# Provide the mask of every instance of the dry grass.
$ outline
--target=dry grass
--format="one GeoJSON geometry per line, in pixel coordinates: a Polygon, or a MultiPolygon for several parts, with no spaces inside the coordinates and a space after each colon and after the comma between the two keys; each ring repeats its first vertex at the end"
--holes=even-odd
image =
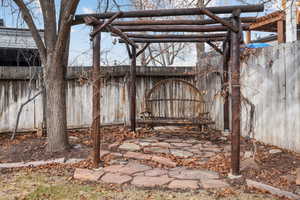
{"type": "Polygon", "coordinates": [[[68,174],[60,176],[42,170],[38,172],[21,171],[10,173],[0,174],[0,200],[14,199],[31,200],[97,200],[112,200],[110,199],[119,200],[126,200],[124,199],[136,200],[197,200],[201,199],[206,200],[210,199],[231,200],[270,200],[276,198],[261,194],[248,194],[238,191],[236,191],[232,194],[226,197],[219,197],[217,191],[206,191],[200,190],[196,192],[184,191],[171,191],[163,189],[148,190],[144,189],[137,189],[131,186],[121,187],[110,185],[106,185],[98,183],[89,183],[72,180],[71,175],[68,174]]]}

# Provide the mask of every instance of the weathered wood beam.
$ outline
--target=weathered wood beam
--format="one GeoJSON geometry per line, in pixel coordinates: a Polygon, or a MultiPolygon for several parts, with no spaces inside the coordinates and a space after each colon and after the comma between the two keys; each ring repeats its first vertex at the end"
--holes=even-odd
{"type": "Polygon", "coordinates": [[[132,53],[130,47],[128,43],[126,43],[126,48],[129,58],[132,59],[132,53]]]}
{"type": "Polygon", "coordinates": [[[285,10],[286,10],[287,6],[287,1],[286,0],[282,0],[281,5],[282,3],[282,9],[285,10]]]}
{"type": "MultiPolygon", "coordinates": [[[[221,25],[212,25],[206,26],[208,25],[190,26],[178,25],[170,26],[158,25],[156,26],[134,26],[136,27],[130,26],[114,26],[112,27],[116,27],[119,29],[123,32],[143,32],[147,31],[156,32],[217,32],[226,31],[229,29],[225,26],[221,25]]],[[[249,25],[244,24],[243,27],[244,29],[248,29],[249,25]]]]}
{"type": "MultiPolygon", "coordinates": [[[[93,85],[92,83],[93,89],[92,102],[93,106],[92,111],[92,117],[93,121],[92,122],[91,133],[93,140],[93,167],[95,168],[99,168],[100,162],[100,134],[101,136],[100,129],[101,124],[100,117],[100,100],[101,96],[100,93],[101,88],[100,71],[100,47],[101,37],[101,33],[95,36],[93,40],[93,70],[92,75],[93,85]]],[[[95,31],[96,27],[94,27],[95,31]]]]}
{"type": "Polygon", "coordinates": [[[136,50],[135,46],[132,46],[131,51],[132,56],[131,60],[130,73],[130,121],[131,131],[136,131],[136,56],[137,58],[136,50]]]}
{"type": "MultiPolygon", "coordinates": [[[[204,8],[181,8],[179,9],[169,9],[151,10],[147,10],[131,11],[123,12],[123,15],[119,18],[130,18],[149,17],[153,17],[174,16],[195,15],[204,14],[203,12],[204,8]]],[[[239,9],[243,12],[260,12],[264,11],[264,7],[263,3],[258,5],[242,5],[234,6],[212,7],[208,7],[204,9],[206,9],[215,14],[228,14],[233,12],[234,10],[239,9]]],[[[106,13],[84,14],[80,15],[76,15],[74,21],[73,19],[73,24],[79,24],[83,23],[83,18],[89,16],[95,17],[99,19],[105,19],[110,18],[116,14],[115,12],[108,12],[106,13]]]]}
{"type": "Polygon", "coordinates": [[[283,20],[279,20],[278,22],[277,20],[277,34],[278,38],[277,36],[278,43],[284,43],[285,41],[285,33],[284,28],[285,30],[285,25],[283,20]]]}
{"type": "Polygon", "coordinates": [[[135,44],[135,42],[130,39],[126,36],[127,35],[123,33],[122,30],[121,30],[116,27],[114,27],[110,25],[108,25],[107,28],[113,33],[117,35],[121,38],[122,38],[122,40],[134,47],[137,48],[139,47],[135,44]]]}
{"type": "Polygon", "coordinates": [[[229,22],[225,20],[224,20],[208,10],[209,9],[203,9],[203,13],[209,17],[217,22],[218,22],[227,27],[230,29],[232,30],[230,31],[238,32],[239,30],[240,29],[234,26],[229,22]]]}
{"type": "MultiPolygon", "coordinates": [[[[231,169],[233,175],[240,175],[240,141],[241,111],[241,107],[240,72],[240,39],[241,33],[231,32],[231,109],[232,113],[231,118],[232,127],[231,134],[231,169]]],[[[236,10],[233,14],[232,23],[234,26],[239,27],[240,25],[240,10],[236,10]]]]}
{"type": "Polygon", "coordinates": [[[270,18],[256,23],[252,23],[249,28],[250,30],[254,30],[261,27],[269,24],[274,23],[276,22],[284,19],[284,15],[282,14],[280,15],[279,15],[275,17],[270,18]]]}
{"type": "Polygon", "coordinates": [[[246,31],[246,35],[245,44],[247,44],[251,43],[251,31],[246,31]]]}
{"type": "MultiPolygon", "coordinates": [[[[148,39],[132,38],[131,40],[135,42],[136,43],[202,43],[212,41],[222,41],[225,39],[223,38],[211,38],[193,39],[174,39],[170,38],[162,39],[148,39]]],[[[119,38],[119,42],[121,43],[125,43],[127,42],[119,38]]]]}
{"type": "Polygon", "coordinates": [[[100,21],[98,20],[94,17],[86,16],[88,17],[84,17],[84,19],[83,19],[85,24],[91,26],[95,26],[100,25],[100,21]]]}
{"type": "MultiPolygon", "coordinates": [[[[203,25],[216,24],[220,23],[215,21],[217,20],[210,19],[206,19],[204,20],[144,20],[124,21],[116,21],[112,22],[112,25],[117,26],[130,26],[157,25],[203,25]]],[[[246,23],[252,23],[256,22],[257,17],[245,17],[240,19],[243,21],[241,22],[246,23]]],[[[223,20],[230,21],[230,18],[222,18],[223,20]]]]}
{"type": "Polygon", "coordinates": [[[152,119],[148,120],[138,120],[138,124],[145,125],[162,126],[186,126],[188,125],[193,126],[206,125],[210,125],[215,123],[212,121],[202,121],[204,122],[198,121],[200,122],[196,121],[190,120],[192,121],[182,120],[155,120],[157,119],[151,120],[152,119]]]}
{"type": "Polygon", "coordinates": [[[215,44],[210,41],[205,42],[214,49],[214,50],[222,55],[223,55],[223,51],[219,49],[219,47],[215,45],[215,44]]]}
{"type": "Polygon", "coordinates": [[[114,20],[122,15],[122,12],[119,12],[117,13],[111,17],[111,18],[100,25],[93,31],[90,35],[92,38],[102,30],[104,29],[114,21],[114,20]]]}
{"type": "Polygon", "coordinates": [[[150,43],[146,43],[142,49],[137,52],[136,57],[137,57],[143,53],[147,48],[148,46],[149,48],[150,43]]]}
{"type": "MultiPolygon", "coordinates": [[[[107,23],[103,29],[106,29],[106,31],[109,31],[113,33],[121,38],[129,44],[137,48],[139,47],[125,35],[121,30],[116,27],[114,27],[107,23]]],[[[101,22],[97,19],[94,17],[85,17],[84,19],[87,25],[99,26],[100,25],[101,27],[101,22]]],[[[95,28],[93,32],[97,32],[95,31],[99,29],[97,28],[96,30],[95,28]]],[[[101,28],[100,31],[102,30],[101,28]]]]}
{"type": "MultiPolygon", "coordinates": [[[[230,51],[230,42],[229,38],[225,38],[227,39],[223,42],[223,78],[222,89],[224,93],[223,117],[224,119],[224,131],[229,131],[230,129],[230,120],[229,93],[229,69],[230,51]]],[[[230,34],[232,33],[228,32],[228,36],[232,35],[230,34]]]]}
{"type": "MultiPolygon", "coordinates": [[[[126,33],[127,37],[132,38],[137,38],[154,39],[170,39],[170,38],[175,39],[179,38],[192,39],[211,38],[225,38],[226,36],[226,34],[225,33],[211,34],[206,34],[202,35],[196,34],[160,34],[138,34],[126,33]]],[[[117,36],[114,34],[112,34],[112,36],[117,36]]]]}

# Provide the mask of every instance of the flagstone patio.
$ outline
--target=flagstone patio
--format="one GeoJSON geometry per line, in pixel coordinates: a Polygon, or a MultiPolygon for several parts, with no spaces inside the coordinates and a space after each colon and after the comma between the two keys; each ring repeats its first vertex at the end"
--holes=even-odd
{"type": "Polygon", "coordinates": [[[230,187],[224,178],[215,172],[201,168],[201,165],[206,163],[210,158],[215,156],[220,153],[224,154],[229,152],[228,145],[218,145],[214,144],[210,141],[204,140],[200,140],[196,138],[164,133],[146,138],[140,138],[125,140],[120,143],[115,143],[108,145],[108,150],[102,150],[100,154],[102,159],[111,164],[96,171],[85,169],[76,169],[74,176],[76,179],[87,180],[91,180],[91,174],[95,174],[98,181],[113,184],[131,184],[138,187],[147,187],[145,188],[162,187],[172,189],[191,189],[193,190],[203,188],[207,189],[212,188],[219,188],[230,187]],[[188,168],[179,164],[190,159],[196,163],[197,168],[188,168]]]}

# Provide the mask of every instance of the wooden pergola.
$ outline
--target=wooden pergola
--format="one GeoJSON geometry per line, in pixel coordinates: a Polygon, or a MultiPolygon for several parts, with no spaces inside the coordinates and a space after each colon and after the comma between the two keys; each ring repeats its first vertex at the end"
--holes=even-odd
{"type": "Polygon", "coordinates": [[[73,24],[86,24],[94,27],[90,35],[93,41],[93,115],[92,132],[94,143],[94,165],[98,168],[100,161],[100,79],[100,48],[101,32],[110,32],[115,36],[120,37],[119,42],[126,44],[129,56],[131,60],[130,73],[130,125],[132,130],[135,131],[136,125],[136,59],[147,47],[150,43],[178,43],[183,42],[206,43],[218,52],[223,55],[223,88],[226,92],[224,108],[224,129],[230,129],[230,105],[231,107],[231,151],[231,159],[232,175],[240,175],[240,130],[241,102],[240,79],[240,49],[243,39],[243,30],[249,30],[249,23],[255,22],[255,18],[246,18],[240,17],[241,13],[260,12],[264,11],[264,5],[246,5],[244,6],[232,6],[218,7],[198,8],[176,9],[148,10],[121,12],[115,12],[92,14],[76,15],[73,24]],[[177,16],[206,15],[211,19],[199,20],[154,20],[153,17],[177,16]],[[121,18],[152,18],[149,20],[140,20],[118,21],[121,18]],[[217,14],[231,14],[231,18],[221,18],[217,14]],[[137,51],[138,47],[137,43],[145,43],[145,45],[141,50],[137,51]],[[223,42],[223,48],[221,49],[213,42],[223,42]],[[158,32],[162,34],[146,34],[143,32],[158,32]],[[165,34],[171,32],[182,33],[180,34],[165,34]],[[229,103],[229,97],[231,97],[231,106],[229,103]],[[228,92],[230,87],[231,94],[228,92]],[[202,33],[201,35],[196,33],[202,33]]]}

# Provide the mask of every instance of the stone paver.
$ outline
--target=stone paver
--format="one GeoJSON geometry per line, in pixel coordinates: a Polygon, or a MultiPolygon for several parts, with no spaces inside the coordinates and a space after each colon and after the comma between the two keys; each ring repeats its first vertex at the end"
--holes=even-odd
{"type": "Polygon", "coordinates": [[[201,144],[196,144],[189,148],[202,149],[203,148],[203,144],[199,143],[201,144]]]}
{"type": "Polygon", "coordinates": [[[218,179],[219,177],[220,176],[216,173],[211,171],[203,170],[193,170],[182,168],[177,168],[177,169],[170,171],[169,174],[170,177],[180,179],[193,180],[197,180],[218,179]]]}
{"type": "Polygon", "coordinates": [[[179,157],[187,158],[193,156],[193,153],[186,151],[175,149],[171,149],[170,151],[172,155],[179,157]]]}
{"type": "Polygon", "coordinates": [[[101,181],[105,182],[106,183],[119,184],[123,184],[128,182],[132,180],[132,177],[127,175],[124,175],[116,173],[108,173],[104,175],[101,179],[101,181]]]}
{"type": "Polygon", "coordinates": [[[154,169],[146,171],[144,173],[145,176],[155,177],[156,176],[160,176],[168,174],[168,171],[164,169],[156,168],[154,168],[154,169]]]}
{"type": "Polygon", "coordinates": [[[120,169],[124,167],[124,165],[113,165],[109,166],[102,169],[106,172],[113,173],[117,173],[120,169]]]}
{"type": "Polygon", "coordinates": [[[222,151],[221,148],[217,147],[204,147],[200,150],[210,152],[221,152],[222,151]]]}
{"type": "Polygon", "coordinates": [[[198,148],[194,148],[188,147],[183,149],[186,151],[187,151],[191,152],[195,154],[201,154],[202,153],[198,148]]]}
{"type": "Polygon", "coordinates": [[[190,147],[193,145],[189,143],[171,143],[173,146],[178,147],[190,147]]]}
{"type": "Polygon", "coordinates": [[[131,175],[140,172],[141,172],[152,169],[151,168],[151,167],[144,165],[142,165],[138,163],[129,163],[126,165],[115,165],[103,168],[105,172],[114,173],[118,173],[122,174],[131,175]]]}
{"type": "Polygon", "coordinates": [[[137,144],[142,147],[149,146],[153,143],[149,142],[146,142],[140,141],[135,144],[137,144]]]}
{"type": "Polygon", "coordinates": [[[296,182],[295,180],[296,184],[296,185],[300,185],[300,168],[297,168],[296,171],[296,182]]]}
{"type": "Polygon", "coordinates": [[[137,163],[129,163],[118,171],[119,173],[124,174],[131,175],[136,173],[141,172],[152,169],[152,168],[146,165],[144,165],[137,163]]]}
{"type": "Polygon", "coordinates": [[[223,180],[208,179],[206,180],[202,180],[201,182],[201,186],[205,189],[211,189],[224,188],[229,187],[229,184],[227,183],[223,180]]]}
{"type": "Polygon", "coordinates": [[[139,176],[134,177],[131,183],[132,184],[139,187],[151,187],[162,186],[168,183],[174,179],[167,177],[169,176],[164,175],[164,176],[157,177],[153,177],[139,176]]]}
{"type": "Polygon", "coordinates": [[[138,145],[133,143],[124,143],[120,145],[119,148],[120,150],[127,151],[138,151],[142,148],[138,145]]]}
{"type": "Polygon", "coordinates": [[[191,144],[195,144],[199,143],[199,140],[193,139],[190,139],[186,140],[183,142],[191,144]]]}
{"type": "Polygon", "coordinates": [[[175,180],[171,182],[168,186],[168,188],[173,189],[198,189],[199,187],[198,181],[192,180],[175,180]]]}
{"type": "Polygon", "coordinates": [[[231,152],[231,145],[226,145],[223,149],[223,151],[229,153],[227,152],[231,152]]]}
{"type": "Polygon", "coordinates": [[[138,160],[150,160],[152,156],[149,156],[151,155],[135,152],[126,152],[123,156],[126,158],[130,158],[138,160]]]}
{"type": "Polygon", "coordinates": [[[145,142],[150,143],[158,142],[157,138],[153,139],[155,138],[146,138],[138,140],[141,142],[145,142]]]}
{"type": "Polygon", "coordinates": [[[144,152],[147,153],[162,153],[169,154],[169,149],[165,148],[157,147],[146,147],[145,149],[144,147],[144,152]]]}
{"type": "Polygon", "coordinates": [[[109,150],[113,150],[113,151],[117,150],[118,146],[119,148],[120,143],[119,142],[115,142],[115,143],[110,144],[108,147],[109,150]]]}
{"type": "Polygon", "coordinates": [[[152,143],[151,146],[155,146],[159,147],[170,148],[171,146],[169,143],[165,142],[158,142],[156,143],[152,143]]]}
{"type": "Polygon", "coordinates": [[[100,157],[101,159],[110,153],[109,151],[105,150],[100,150],[100,157]]]}
{"type": "Polygon", "coordinates": [[[163,157],[157,156],[153,156],[151,160],[167,166],[170,167],[176,167],[177,164],[170,159],[163,157]]]}
{"type": "Polygon", "coordinates": [[[111,155],[109,156],[111,156],[116,159],[117,158],[122,158],[123,156],[123,154],[114,152],[109,154],[111,155]]]}
{"type": "Polygon", "coordinates": [[[214,152],[201,152],[200,155],[199,153],[197,157],[208,158],[212,157],[216,155],[214,152]]]}
{"type": "Polygon", "coordinates": [[[185,140],[174,138],[176,139],[169,139],[165,140],[165,142],[172,143],[181,143],[185,140]]]}
{"type": "Polygon", "coordinates": [[[77,179],[85,181],[98,181],[104,173],[105,172],[101,170],[97,171],[86,169],[84,169],[76,168],[74,174],[74,179],[77,179]]]}

